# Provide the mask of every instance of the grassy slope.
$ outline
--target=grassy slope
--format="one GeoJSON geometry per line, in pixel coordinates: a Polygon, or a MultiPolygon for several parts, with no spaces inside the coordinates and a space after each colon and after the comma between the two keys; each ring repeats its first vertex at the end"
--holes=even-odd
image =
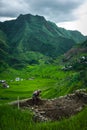
{"type": "Polygon", "coordinates": [[[21,99],[26,98],[30,98],[32,96],[32,92],[38,89],[41,89],[42,91],[42,98],[53,98],[58,97],[64,95],[65,95],[72,92],[76,89],[82,88],[86,88],[86,78],[81,78],[81,75],[83,75],[82,71],[80,75],[80,72],[68,71],[62,71],[60,66],[50,65],[43,65],[37,66],[37,65],[35,66],[29,66],[26,68],[22,70],[19,70],[9,69],[0,74],[1,79],[5,79],[10,86],[10,88],[9,89],[5,89],[1,87],[0,88],[0,94],[1,98],[7,98],[10,100],[0,100],[0,103],[3,103],[12,100],[16,100],[19,95],[20,100],[21,99]],[[16,76],[17,77],[19,77],[24,80],[21,81],[15,81],[16,76]]]}
{"type": "Polygon", "coordinates": [[[72,117],[68,119],[64,119],[58,122],[54,122],[38,123],[34,123],[32,119],[33,114],[28,110],[24,111],[18,110],[15,108],[10,107],[6,106],[0,106],[0,130],[12,130],[10,129],[15,130],[86,130],[87,128],[87,106],[85,109],[75,116],[72,117]]]}
{"type": "MultiPolygon", "coordinates": [[[[0,91],[1,98],[2,97],[9,98],[8,102],[10,100],[16,100],[18,96],[21,98],[27,98],[32,96],[32,92],[37,89],[41,89],[43,91],[42,93],[42,97],[47,98],[52,98],[57,97],[61,95],[63,95],[67,93],[66,90],[67,88],[65,86],[66,86],[65,79],[67,82],[67,78],[72,74],[68,72],[65,72],[67,73],[61,71],[57,66],[53,66],[49,65],[48,66],[44,65],[45,66],[39,66],[41,67],[35,66],[30,66],[26,69],[17,71],[12,69],[9,70],[9,69],[3,72],[0,77],[2,77],[2,79],[6,79],[8,84],[10,85],[10,88],[8,89],[3,89],[1,86],[0,91]],[[23,81],[17,81],[19,82],[15,81],[16,76],[17,77],[19,77],[23,79],[23,81]],[[31,78],[34,77],[33,81],[28,79],[31,78]],[[65,89],[63,88],[65,87],[65,89]],[[12,80],[14,81],[11,81],[12,80]]],[[[5,99],[4,101],[0,101],[1,102],[5,102],[5,99]]]]}
{"type": "MultiPolygon", "coordinates": [[[[3,99],[5,100],[0,100],[0,104],[1,104],[12,101],[12,100],[16,100],[19,95],[19,98],[28,98],[32,96],[32,92],[37,89],[41,89],[42,91],[42,95],[40,95],[44,98],[54,98],[59,96],[64,95],[71,92],[76,89],[81,88],[86,88],[84,79],[84,75],[81,81],[81,76],[80,72],[72,71],[63,71],[61,70],[61,66],[49,65],[44,65],[36,66],[38,65],[34,66],[29,66],[26,68],[22,70],[15,70],[10,68],[2,73],[0,74],[0,78],[3,79],[5,79],[10,86],[10,88],[9,89],[5,89],[1,87],[0,88],[0,97],[3,98],[8,98],[9,100],[3,99]],[[19,77],[23,79],[23,81],[15,81],[16,76],[17,77],[19,77]],[[31,77],[35,78],[33,80],[29,80],[29,78],[33,78],[31,77]]],[[[87,128],[87,119],[86,121],[87,115],[87,108],[85,109],[77,115],[71,118],[67,119],[65,119],[59,122],[39,123],[34,123],[32,120],[32,113],[28,111],[22,111],[15,109],[11,107],[6,106],[2,105],[4,106],[0,106],[0,130],[10,130],[8,129],[17,130],[45,130],[79,130],[86,130],[87,128]]]]}

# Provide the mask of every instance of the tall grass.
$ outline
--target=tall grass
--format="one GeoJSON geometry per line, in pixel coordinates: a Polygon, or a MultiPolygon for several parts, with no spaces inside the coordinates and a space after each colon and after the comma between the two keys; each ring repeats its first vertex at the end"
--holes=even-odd
{"type": "MultiPolygon", "coordinates": [[[[19,95],[19,99],[28,98],[29,98],[32,96],[32,92],[37,89],[41,89],[42,91],[41,97],[44,98],[53,98],[61,96],[74,91],[76,89],[82,88],[86,88],[87,86],[86,84],[87,74],[86,70],[85,73],[81,72],[69,71],[65,71],[61,70],[61,66],[49,65],[43,65],[37,66],[28,66],[27,68],[20,70],[15,70],[10,68],[6,70],[2,73],[0,75],[0,80],[3,79],[7,81],[7,82],[10,86],[11,87],[7,89],[0,87],[0,104],[3,104],[17,99],[19,95]],[[17,77],[19,77],[23,79],[23,81],[15,81],[16,76],[17,77]],[[29,80],[32,79],[33,77],[33,80],[29,80]]],[[[27,111],[18,110],[15,108],[2,105],[4,106],[0,106],[0,130],[87,130],[87,108],[86,108],[81,112],[79,114],[68,119],[65,119],[61,121],[57,122],[50,122],[40,123],[36,123],[32,120],[33,116],[31,112],[29,110],[27,111]]]]}
{"type": "Polygon", "coordinates": [[[27,128],[31,125],[33,121],[32,120],[32,113],[29,111],[24,111],[18,110],[15,108],[8,106],[0,106],[0,130],[27,130],[27,128]]]}
{"type": "Polygon", "coordinates": [[[33,120],[33,115],[29,110],[27,111],[28,110],[23,111],[21,110],[17,110],[17,109],[10,106],[0,106],[0,130],[87,130],[87,107],[82,111],[78,114],[68,119],[64,119],[60,121],[52,122],[35,123],[33,120]]]}

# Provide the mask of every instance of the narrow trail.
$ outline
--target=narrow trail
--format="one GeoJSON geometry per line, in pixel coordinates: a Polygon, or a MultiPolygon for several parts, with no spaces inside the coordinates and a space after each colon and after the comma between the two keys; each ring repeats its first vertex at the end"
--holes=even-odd
{"type": "MultiPolygon", "coordinates": [[[[61,120],[63,118],[67,118],[75,114],[76,114],[82,110],[87,104],[87,95],[86,90],[77,90],[75,93],[66,95],[67,96],[63,96],[55,99],[39,99],[37,103],[38,104],[33,104],[32,99],[29,99],[23,100],[19,102],[20,108],[25,109],[27,108],[28,109],[32,110],[34,113],[34,120],[37,121],[52,121],[61,120]]],[[[14,102],[11,104],[16,105],[17,105],[17,102],[14,102]]]]}

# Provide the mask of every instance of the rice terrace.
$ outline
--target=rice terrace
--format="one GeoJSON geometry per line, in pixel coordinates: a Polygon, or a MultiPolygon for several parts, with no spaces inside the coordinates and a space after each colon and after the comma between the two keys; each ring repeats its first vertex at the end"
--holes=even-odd
{"type": "Polygon", "coordinates": [[[43,16],[28,14],[20,14],[17,18],[9,21],[0,22],[0,130],[87,130],[87,36],[85,36],[78,31],[67,30],[63,28],[59,27],[53,22],[48,21],[43,16]]]}

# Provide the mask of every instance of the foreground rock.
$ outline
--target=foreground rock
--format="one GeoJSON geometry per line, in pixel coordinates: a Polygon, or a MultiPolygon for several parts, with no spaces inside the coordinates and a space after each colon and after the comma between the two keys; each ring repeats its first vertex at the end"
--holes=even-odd
{"type": "MultiPolygon", "coordinates": [[[[87,95],[86,90],[77,90],[75,93],[71,94],[61,97],[54,99],[47,100],[43,100],[39,99],[37,103],[38,104],[33,104],[32,99],[30,99],[24,100],[19,102],[20,107],[24,109],[25,108],[31,109],[34,113],[34,120],[37,121],[48,121],[48,120],[52,121],[59,120],[63,118],[67,118],[79,112],[83,109],[86,104],[87,106],[87,95]]],[[[16,105],[17,105],[17,102],[13,103],[16,105]]]]}

